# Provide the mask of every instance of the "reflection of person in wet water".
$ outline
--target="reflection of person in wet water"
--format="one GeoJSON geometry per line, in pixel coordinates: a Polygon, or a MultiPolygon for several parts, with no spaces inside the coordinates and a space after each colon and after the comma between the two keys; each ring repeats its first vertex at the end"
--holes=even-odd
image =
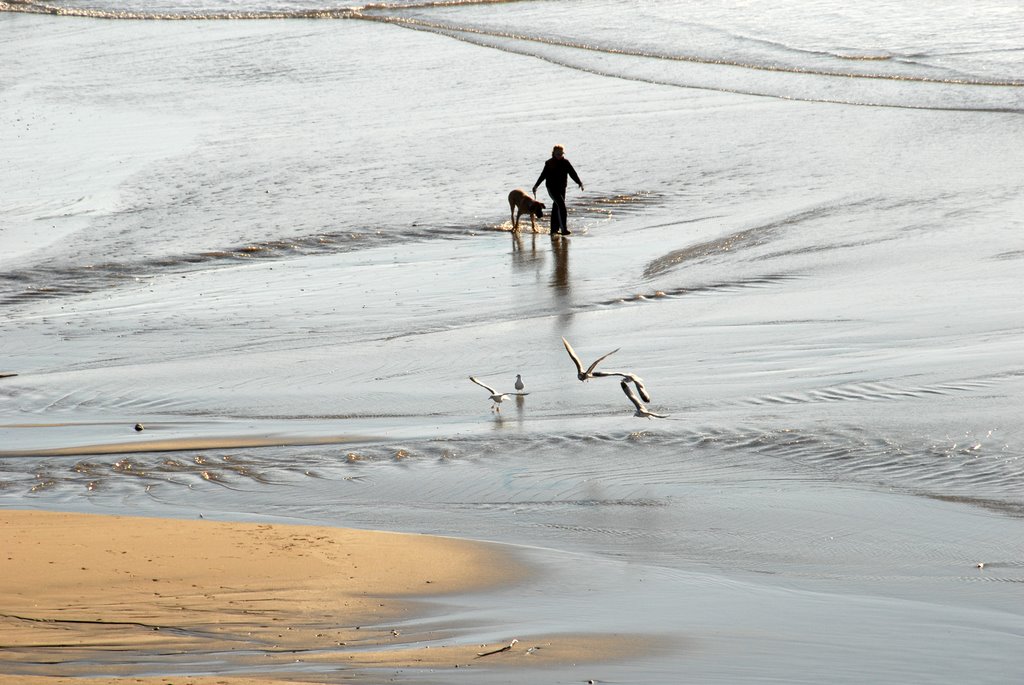
{"type": "Polygon", "coordinates": [[[564,156],[564,147],[556,144],[553,149],[551,158],[545,162],[544,168],[533,187],[534,196],[536,196],[537,189],[541,182],[545,182],[546,189],[552,201],[551,216],[551,234],[561,233],[565,235],[570,233],[567,224],[567,212],[565,202],[567,183],[569,176],[577,184],[582,192],[584,187],[571,163],[564,156]]]}
{"type": "Polygon", "coordinates": [[[564,296],[568,294],[569,286],[568,241],[553,241],[552,246],[555,260],[553,276],[551,281],[551,285],[559,295],[564,296]]]}

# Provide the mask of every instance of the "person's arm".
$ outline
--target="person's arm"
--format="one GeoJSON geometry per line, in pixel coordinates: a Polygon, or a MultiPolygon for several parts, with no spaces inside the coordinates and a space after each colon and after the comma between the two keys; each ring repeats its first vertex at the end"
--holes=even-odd
{"type": "Polygon", "coordinates": [[[573,180],[579,187],[581,191],[585,189],[580,179],[572,165],[566,159],[567,169],[570,176],[573,180]]]}
{"type": "Polygon", "coordinates": [[[540,175],[537,180],[533,186],[533,193],[535,197],[536,195],[537,189],[547,176],[548,170],[548,165],[546,162],[540,175]]]}

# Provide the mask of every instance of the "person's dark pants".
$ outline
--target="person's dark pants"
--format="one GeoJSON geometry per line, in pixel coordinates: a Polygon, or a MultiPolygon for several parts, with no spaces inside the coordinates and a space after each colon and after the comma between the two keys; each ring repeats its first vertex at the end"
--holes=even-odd
{"type": "Polygon", "coordinates": [[[546,187],[548,193],[552,201],[552,206],[550,211],[551,219],[551,233],[568,233],[567,220],[567,212],[565,202],[565,189],[558,189],[546,187]]]}

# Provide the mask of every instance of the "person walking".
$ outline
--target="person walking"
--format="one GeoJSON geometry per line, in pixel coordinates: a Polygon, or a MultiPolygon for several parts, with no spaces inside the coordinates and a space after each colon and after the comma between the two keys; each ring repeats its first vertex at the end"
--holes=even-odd
{"type": "Polygon", "coordinates": [[[546,189],[552,201],[551,216],[551,234],[560,233],[566,236],[571,233],[567,225],[567,213],[565,199],[568,177],[572,179],[579,187],[582,192],[584,187],[572,164],[565,158],[563,145],[555,145],[552,152],[552,157],[546,161],[544,167],[533,188],[534,197],[541,182],[545,182],[546,189]]]}

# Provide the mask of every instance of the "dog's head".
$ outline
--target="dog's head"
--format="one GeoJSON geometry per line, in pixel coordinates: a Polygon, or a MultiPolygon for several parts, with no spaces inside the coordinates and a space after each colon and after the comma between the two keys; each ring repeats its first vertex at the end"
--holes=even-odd
{"type": "Polygon", "coordinates": [[[542,218],[544,214],[543,215],[543,211],[545,207],[544,203],[538,202],[540,201],[535,201],[531,207],[531,213],[535,214],[537,217],[542,218]]]}

